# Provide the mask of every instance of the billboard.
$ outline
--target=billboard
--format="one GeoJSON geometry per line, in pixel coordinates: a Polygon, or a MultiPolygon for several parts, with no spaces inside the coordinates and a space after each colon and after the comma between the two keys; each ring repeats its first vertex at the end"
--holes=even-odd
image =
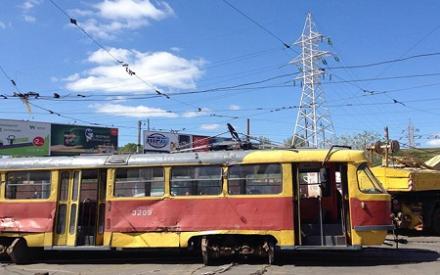
{"type": "Polygon", "coordinates": [[[12,120],[0,119],[0,155],[27,156],[45,156],[49,155],[50,133],[51,125],[48,123],[35,122],[29,121],[12,120]]]}
{"type": "Polygon", "coordinates": [[[51,156],[62,155],[96,154],[101,153],[112,153],[117,149],[118,141],[118,129],[116,128],[93,127],[89,126],[72,125],[58,124],[52,124],[51,129],[51,141],[50,152],[51,156]]]}
{"type": "Polygon", "coordinates": [[[174,133],[167,132],[147,131],[147,130],[143,132],[143,136],[144,152],[169,152],[174,151],[177,147],[179,143],[179,138],[178,134],[174,133]]]}
{"type": "Polygon", "coordinates": [[[188,150],[199,151],[208,151],[212,150],[212,146],[218,143],[226,141],[231,141],[231,138],[215,137],[204,136],[187,134],[181,134],[169,132],[161,132],[144,130],[143,132],[143,136],[144,152],[165,152],[169,153],[175,151],[184,151],[188,150]]]}

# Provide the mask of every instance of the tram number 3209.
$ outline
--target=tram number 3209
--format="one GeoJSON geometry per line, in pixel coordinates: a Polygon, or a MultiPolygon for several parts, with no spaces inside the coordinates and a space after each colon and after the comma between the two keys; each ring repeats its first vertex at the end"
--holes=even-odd
{"type": "Polygon", "coordinates": [[[151,216],[153,211],[150,209],[140,208],[136,208],[138,209],[134,209],[131,211],[131,215],[134,216],[151,216]]]}

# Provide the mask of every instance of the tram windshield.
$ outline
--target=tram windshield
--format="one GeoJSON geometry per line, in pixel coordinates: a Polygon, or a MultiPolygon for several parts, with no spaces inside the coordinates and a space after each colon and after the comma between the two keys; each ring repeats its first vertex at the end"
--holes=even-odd
{"type": "Polygon", "coordinates": [[[372,194],[386,193],[382,185],[373,174],[366,163],[360,165],[357,171],[358,182],[359,186],[361,192],[372,194]]]}

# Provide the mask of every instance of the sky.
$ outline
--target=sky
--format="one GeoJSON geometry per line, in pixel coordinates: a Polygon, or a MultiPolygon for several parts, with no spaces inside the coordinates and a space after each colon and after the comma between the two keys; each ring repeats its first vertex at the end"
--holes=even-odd
{"type": "Polygon", "coordinates": [[[240,132],[246,132],[246,118],[250,119],[251,135],[281,142],[293,134],[301,93],[301,80],[296,79],[299,67],[290,63],[301,50],[293,44],[301,34],[307,13],[311,11],[317,31],[330,38],[333,43],[321,43],[320,48],[338,57],[339,63],[331,56],[326,58],[326,72],[321,85],[337,136],[352,135],[365,131],[382,134],[385,126],[389,126],[391,138],[407,143],[406,132],[410,122],[416,128],[416,144],[421,147],[440,147],[440,97],[438,93],[440,86],[440,42],[439,1],[320,0],[314,1],[254,0],[91,0],[85,1],[51,0],[2,0],[0,11],[0,65],[4,71],[0,78],[0,118],[75,124],[93,124],[120,128],[119,145],[137,141],[137,122],[141,120],[145,129],[149,120],[151,129],[205,135],[215,135],[227,132],[226,123],[231,123],[240,132]],[[29,98],[31,113],[18,97],[11,96],[15,93],[37,92],[40,98],[29,98]],[[357,68],[340,68],[408,58],[404,61],[357,68]],[[69,17],[76,20],[77,27],[69,22],[69,17]]]}

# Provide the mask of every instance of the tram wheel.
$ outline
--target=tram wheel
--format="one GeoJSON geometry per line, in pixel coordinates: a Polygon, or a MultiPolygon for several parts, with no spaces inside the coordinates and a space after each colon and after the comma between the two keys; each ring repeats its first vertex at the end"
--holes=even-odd
{"type": "Polygon", "coordinates": [[[21,238],[16,238],[6,250],[6,252],[14,263],[19,264],[26,264],[31,262],[32,261],[33,251],[27,245],[25,240],[21,238]]]}
{"type": "Polygon", "coordinates": [[[433,217],[433,221],[432,228],[434,232],[438,235],[440,235],[440,206],[437,206],[435,210],[434,209],[433,217]]]}
{"type": "Polygon", "coordinates": [[[5,262],[10,261],[10,258],[6,252],[7,246],[3,245],[0,244],[0,262],[5,262]]]}

